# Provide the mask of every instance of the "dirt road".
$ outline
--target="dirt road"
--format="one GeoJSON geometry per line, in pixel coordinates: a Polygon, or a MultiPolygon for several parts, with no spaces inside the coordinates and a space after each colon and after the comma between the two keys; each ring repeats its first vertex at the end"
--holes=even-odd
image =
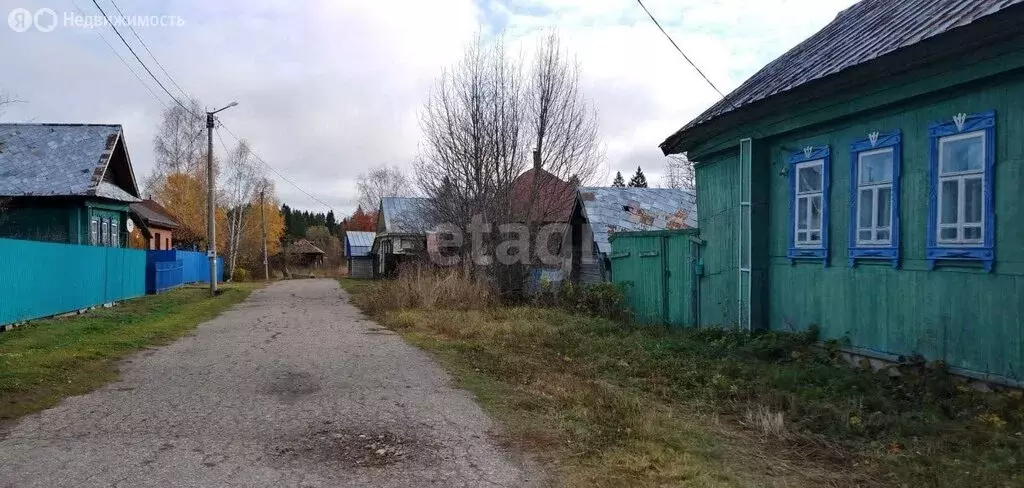
{"type": "Polygon", "coordinates": [[[343,298],[336,282],[329,280],[282,281],[253,294],[248,300],[197,329],[196,333],[169,346],[144,352],[123,363],[121,380],[87,395],[67,399],[58,407],[27,417],[0,434],[0,486],[150,486],[157,487],[184,486],[539,486],[541,476],[535,466],[516,454],[495,444],[492,423],[466,392],[453,388],[444,372],[427,355],[365,318],[343,298]]]}

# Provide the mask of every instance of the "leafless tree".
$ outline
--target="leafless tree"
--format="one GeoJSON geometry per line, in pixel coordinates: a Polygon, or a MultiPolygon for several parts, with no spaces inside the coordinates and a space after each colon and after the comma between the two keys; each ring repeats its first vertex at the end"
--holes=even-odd
{"type": "Polygon", "coordinates": [[[174,173],[185,173],[196,176],[205,176],[206,172],[205,168],[207,147],[205,119],[201,115],[205,113],[199,100],[192,98],[184,102],[188,109],[176,104],[172,105],[163,112],[159,129],[153,140],[155,161],[153,172],[148,178],[146,186],[151,189],[166,175],[174,173]]]}
{"type": "Polygon", "coordinates": [[[692,162],[688,160],[686,154],[674,154],[667,157],[665,167],[665,173],[661,181],[661,186],[665,188],[670,188],[681,189],[691,191],[695,190],[695,174],[692,162]]]}
{"type": "Polygon", "coordinates": [[[409,196],[413,194],[413,188],[409,178],[398,166],[391,167],[379,166],[359,175],[357,185],[359,196],[358,204],[367,211],[375,211],[383,197],[396,196],[409,196]]]}
{"type": "Polygon", "coordinates": [[[220,201],[227,208],[228,228],[228,241],[227,246],[229,265],[228,274],[232,275],[237,263],[237,259],[244,234],[244,229],[255,207],[254,202],[261,188],[268,184],[264,169],[254,157],[247,141],[242,140],[229,154],[226,160],[225,168],[224,181],[221,185],[220,201]]]}
{"type": "Polygon", "coordinates": [[[443,72],[421,113],[421,124],[426,141],[416,166],[416,182],[432,203],[427,211],[433,220],[463,227],[469,224],[473,216],[478,216],[485,222],[505,222],[510,215],[512,182],[524,167],[527,150],[527,112],[524,106],[525,85],[521,65],[507,56],[504,42],[500,40],[490,43],[480,37],[467,48],[464,59],[457,65],[443,72]]]}

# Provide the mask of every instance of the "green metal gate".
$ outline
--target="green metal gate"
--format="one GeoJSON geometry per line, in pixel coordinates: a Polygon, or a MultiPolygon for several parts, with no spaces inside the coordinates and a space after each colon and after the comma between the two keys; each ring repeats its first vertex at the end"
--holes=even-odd
{"type": "Polygon", "coordinates": [[[694,264],[698,249],[696,229],[678,230],[615,233],[610,236],[612,251],[610,257],[613,283],[623,285],[628,306],[635,312],[637,320],[643,323],[658,324],[679,327],[696,325],[697,305],[696,295],[697,288],[694,264]]]}

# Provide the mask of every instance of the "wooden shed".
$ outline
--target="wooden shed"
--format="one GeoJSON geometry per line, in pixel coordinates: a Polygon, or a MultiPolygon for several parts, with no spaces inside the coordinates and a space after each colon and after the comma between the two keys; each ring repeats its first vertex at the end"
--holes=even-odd
{"type": "Polygon", "coordinates": [[[345,233],[345,252],[348,268],[348,277],[353,278],[365,279],[373,277],[373,259],[372,248],[375,237],[375,233],[371,232],[349,231],[345,233]]]}
{"type": "Polygon", "coordinates": [[[993,0],[867,2],[852,5],[826,27],[762,69],[726,97],[661,143],[664,154],[686,153],[695,164],[704,274],[699,278],[699,326],[737,326],[742,329],[800,330],[819,325],[825,339],[838,339],[851,353],[891,360],[917,355],[946,362],[954,373],[1020,385],[1024,355],[1024,210],[1020,189],[1024,184],[1024,67],[1024,3],[993,0]]]}

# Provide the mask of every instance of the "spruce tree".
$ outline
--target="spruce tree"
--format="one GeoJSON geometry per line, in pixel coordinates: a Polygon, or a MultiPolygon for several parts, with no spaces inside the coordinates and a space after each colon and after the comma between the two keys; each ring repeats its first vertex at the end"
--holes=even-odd
{"type": "Polygon", "coordinates": [[[638,167],[636,172],[629,182],[628,187],[644,188],[648,188],[648,184],[645,176],[640,167],[638,167]]]}
{"type": "Polygon", "coordinates": [[[613,187],[617,187],[621,188],[626,186],[625,183],[624,179],[621,173],[617,171],[616,175],[613,181],[611,186],[613,187]]]}

